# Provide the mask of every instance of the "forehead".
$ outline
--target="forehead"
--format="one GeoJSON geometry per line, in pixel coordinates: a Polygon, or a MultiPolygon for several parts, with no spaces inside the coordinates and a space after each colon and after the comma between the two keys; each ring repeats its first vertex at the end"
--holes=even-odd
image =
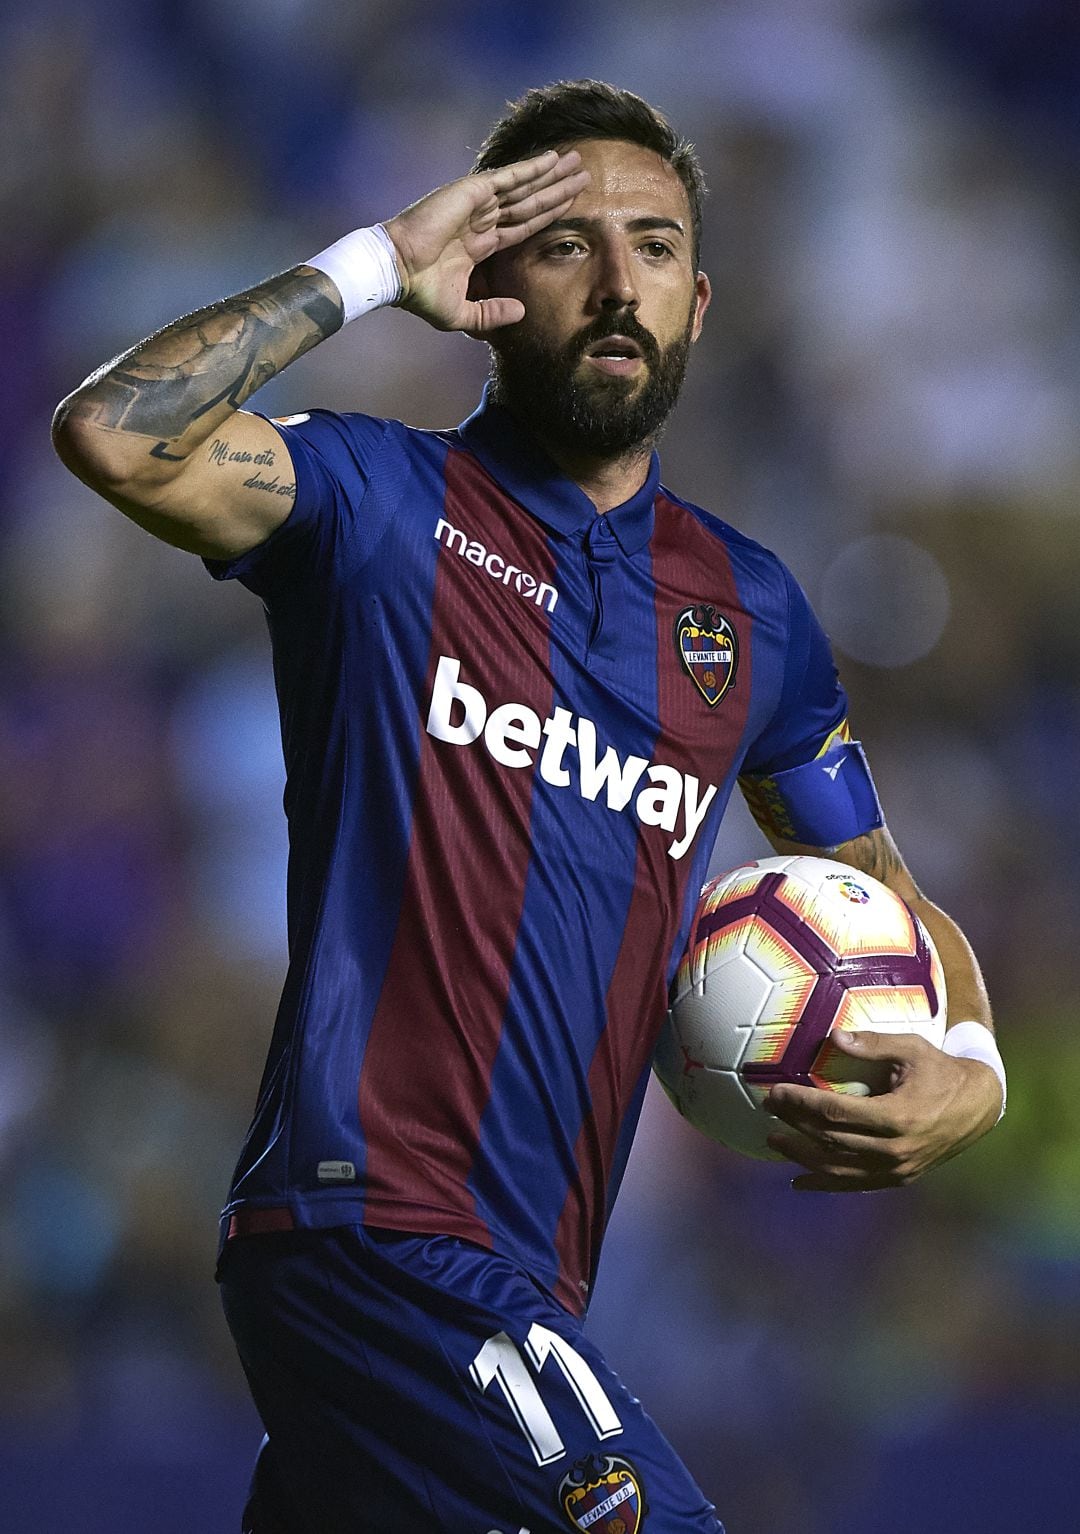
{"type": "Polygon", "coordinates": [[[616,216],[638,217],[652,213],[679,220],[689,235],[691,216],[688,194],[676,170],[656,151],[626,140],[578,140],[560,147],[576,149],[581,156],[583,168],[590,172],[590,184],[577,196],[566,217],[616,216]]]}

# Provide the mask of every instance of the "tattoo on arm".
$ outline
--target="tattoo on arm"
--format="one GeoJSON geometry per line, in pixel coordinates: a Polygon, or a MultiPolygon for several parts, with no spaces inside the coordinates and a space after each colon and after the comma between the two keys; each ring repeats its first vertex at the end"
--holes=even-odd
{"type": "Polygon", "coordinates": [[[210,444],[207,455],[208,462],[218,467],[225,467],[236,463],[255,466],[250,476],[243,481],[244,487],[295,500],[296,488],[295,482],[280,483],[276,473],[266,478],[261,471],[273,469],[277,456],[271,447],[254,454],[244,449],[234,449],[227,439],[216,437],[210,444]]]}
{"type": "Polygon", "coordinates": [[[260,466],[273,467],[276,456],[274,450],[269,448],[256,454],[243,449],[233,449],[228,440],[217,437],[210,444],[207,456],[209,462],[217,466],[224,466],[230,463],[250,463],[260,466]]]}
{"type": "Polygon", "coordinates": [[[343,312],[332,281],[320,272],[294,269],[174,322],[101,369],[72,397],[70,411],[103,428],[157,439],[148,451],[152,457],[181,462],[188,454],[177,450],[186,434],[200,423],[209,430],[238,408],[266,381],[342,326],[343,312]]]}
{"type": "MultiPolygon", "coordinates": [[[[889,831],[884,827],[880,827],[848,844],[856,866],[862,871],[892,887],[898,879],[911,880],[910,874],[889,831]]],[[[917,894],[922,894],[912,882],[917,894]]]]}
{"type": "Polygon", "coordinates": [[[244,487],[295,500],[296,490],[295,482],[279,483],[276,473],[271,479],[263,479],[257,471],[252,476],[244,480],[244,487]]]}

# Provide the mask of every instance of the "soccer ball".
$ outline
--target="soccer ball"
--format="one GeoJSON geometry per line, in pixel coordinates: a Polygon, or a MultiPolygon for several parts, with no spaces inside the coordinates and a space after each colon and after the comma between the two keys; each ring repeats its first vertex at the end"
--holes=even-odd
{"type": "Polygon", "coordinates": [[[653,1062],[656,1075],[681,1114],[706,1135],[748,1155],[776,1159],[765,1137],[783,1125],[760,1107],[773,1083],[793,1082],[862,1096],[889,1088],[888,1064],[846,1056],[828,1042],[833,1028],[919,1034],[940,1048],[945,1032],[946,994],[940,957],[926,929],[903,900],[878,881],[838,862],[809,855],[767,858],[735,868],[705,884],[691,926],[687,950],[673,982],[670,1007],[653,1062]]]}

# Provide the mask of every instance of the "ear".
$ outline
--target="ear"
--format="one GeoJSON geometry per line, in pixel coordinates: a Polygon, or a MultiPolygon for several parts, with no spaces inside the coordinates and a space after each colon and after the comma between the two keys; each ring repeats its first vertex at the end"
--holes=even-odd
{"type": "Polygon", "coordinates": [[[705,313],[711,301],[712,295],[711,283],[706,273],[700,270],[696,275],[694,316],[691,334],[691,341],[696,342],[700,335],[702,329],[705,313]]]}

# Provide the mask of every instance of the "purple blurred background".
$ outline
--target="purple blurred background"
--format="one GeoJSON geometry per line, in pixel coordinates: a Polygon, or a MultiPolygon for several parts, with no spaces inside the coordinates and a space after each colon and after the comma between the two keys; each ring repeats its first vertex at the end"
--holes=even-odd
{"type": "MultiPolygon", "coordinates": [[[[1080,1491],[1080,940],[1080,599],[1080,10],[1064,0],[602,0],[519,8],[476,0],[38,0],[0,20],[0,316],[5,443],[0,509],[0,1520],[14,1534],[224,1534],[235,1529],[258,1431],[211,1283],[216,1215],[250,1110],[284,966],[284,836],[276,717],[261,609],[244,591],[215,589],[195,560],[157,545],[63,472],[48,446],[51,407],[95,365],[178,314],[281,269],[462,171],[506,97],[558,76],[596,75],[644,92],[697,142],[711,184],[704,257],[717,296],[663,455],[668,482],[780,551],[806,585],[832,637],[892,826],[917,878],[971,935],[988,973],[1011,1078],[1009,1118],[988,1140],[911,1190],[862,1198],[794,1197],[784,1169],[744,1162],[692,1135],[663,1100],[651,1099],[609,1240],[591,1326],[717,1502],[732,1534],[1001,1534],[1072,1527],[1080,1491]]],[[[262,409],[355,408],[446,426],[468,414],[486,371],[482,348],[393,313],[376,315],[311,354],[258,396],[262,409]]],[[[764,848],[742,806],[732,807],[714,862],[723,867],[764,848]]]]}

